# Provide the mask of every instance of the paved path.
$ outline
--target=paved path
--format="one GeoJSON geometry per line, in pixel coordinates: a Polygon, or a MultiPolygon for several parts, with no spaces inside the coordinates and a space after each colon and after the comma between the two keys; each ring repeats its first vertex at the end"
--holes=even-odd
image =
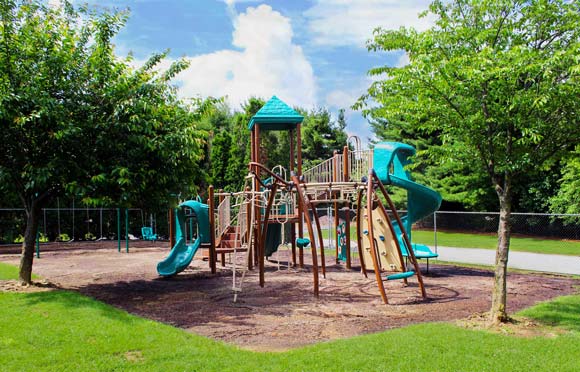
{"type": "MultiPolygon", "coordinates": [[[[509,256],[508,267],[537,271],[567,274],[573,274],[580,275],[580,256],[574,256],[544,254],[510,251],[509,256]]],[[[494,265],[495,257],[495,250],[468,248],[459,248],[443,247],[439,246],[437,250],[440,260],[455,262],[490,265],[494,265]]]]}

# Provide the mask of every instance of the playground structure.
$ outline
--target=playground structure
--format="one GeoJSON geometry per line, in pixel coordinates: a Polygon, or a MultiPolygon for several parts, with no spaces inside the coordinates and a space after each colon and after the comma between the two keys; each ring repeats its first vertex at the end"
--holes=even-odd
{"type": "Polygon", "coordinates": [[[426,246],[411,243],[410,231],[413,223],[437,210],[441,202],[441,196],[433,190],[412,181],[405,168],[415,151],[413,147],[401,143],[389,142],[378,143],[373,150],[362,150],[359,138],[352,137],[352,146],[345,145],[341,153],[335,151],[334,156],[303,172],[300,127],[304,118],[274,95],[252,118],[249,124],[251,135],[251,160],[244,190],[234,193],[217,192],[210,186],[207,205],[197,201],[185,201],[177,208],[171,243],[173,248],[168,257],[158,264],[158,273],[163,276],[172,276],[185,269],[198,251],[204,252],[208,259],[211,272],[216,274],[218,257],[224,267],[227,253],[232,270],[234,302],[241,291],[246,270],[259,269],[259,286],[265,286],[265,259],[280,249],[288,249],[289,265],[305,268],[304,249],[310,249],[311,266],[314,295],[318,297],[320,276],[326,277],[326,259],[321,227],[316,205],[330,205],[334,209],[336,241],[341,238],[341,249],[336,245],[336,262],[342,261],[349,270],[352,264],[350,228],[350,213],[355,210],[358,255],[362,274],[367,277],[367,268],[372,268],[382,300],[387,305],[388,300],[383,280],[403,280],[405,284],[410,277],[416,276],[421,297],[427,297],[417,259],[438,257],[426,246]],[[262,148],[260,141],[261,131],[288,131],[290,148],[288,169],[277,165],[272,171],[263,165],[266,149],[262,148]],[[407,190],[407,214],[401,218],[384,185],[399,187],[407,190]],[[344,225],[339,226],[338,211],[343,211],[345,217],[344,225]],[[193,230],[193,219],[197,220],[197,235],[193,230]]]}

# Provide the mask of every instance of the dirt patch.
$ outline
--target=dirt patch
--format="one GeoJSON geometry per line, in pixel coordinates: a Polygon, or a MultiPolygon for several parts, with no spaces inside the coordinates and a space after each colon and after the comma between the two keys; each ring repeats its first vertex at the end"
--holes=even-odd
{"type": "MultiPolygon", "coordinates": [[[[430,273],[424,277],[428,298],[422,300],[416,281],[412,278],[406,288],[401,281],[384,282],[390,304],[385,306],[382,302],[372,273],[366,279],[357,268],[348,271],[343,266],[334,264],[333,258],[328,258],[326,279],[321,278],[319,299],[312,295],[312,272],[307,269],[278,270],[276,263],[267,263],[266,284],[264,288],[259,287],[257,272],[248,272],[239,301],[233,304],[231,269],[220,269],[217,275],[211,275],[206,261],[197,260],[184,272],[172,278],[160,278],[156,272],[156,264],[168,254],[168,247],[132,249],[129,254],[117,253],[115,245],[108,249],[59,250],[43,254],[34,264],[35,273],[64,289],[74,290],[135,314],[179,327],[192,332],[254,350],[279,351],[314,343],[381,331],[414,323],[438,321],[454,321],[487,311],[490,307],[493,273],[487,270],[444,265],[431,265],[430,273]]],[[[508,311],[513,312],[551,298],[576,292],[580,280],[550,275],[511,273],[508,279],[508,311]]],[[[2,255],[0,261],[16,263],[19,258],[15,255],[2,255]]]]}
{"type": "Polygon", "coordinates": [[[524,318],[511,318],[508,322],[493,326],[489,324],[489,321],[484,314],[475,314],[467,318],[456,321],[456,325],[469,329],[486,330],[491,332],[525,338],[538,337],[553,338],[557,336],[565,334],[570,332],[564,329],[551,327],[547,326],[530,319],[524,318]]]}
{"type": "Polygon", "coordinates": [[[59,288],[51,283],[45,280],[41,281],[36,281],[29,285],[23,284],[16,280],[0,280],[0,292],[9,292],[28,293],[48,291],[53,290],[59,288]]]}

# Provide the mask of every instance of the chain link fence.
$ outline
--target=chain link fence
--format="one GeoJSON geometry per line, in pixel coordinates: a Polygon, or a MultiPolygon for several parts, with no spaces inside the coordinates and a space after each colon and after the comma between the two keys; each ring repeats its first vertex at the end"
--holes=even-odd
{"type": "MultiPolygon", "coordinates": [[[[416,223],[414,227],[415,235],[421,243],[434,246],[444,246],[474,248],[495,248],[497,241],[497,234],[499,219],[499,212],[473,212],[439,211],[416,223]]],[[[580,255],[580,214],[515,213],[511,214],[511,246],[519,250],[534,252],[568,254],[580,255]]]]}
{"type": "MultiPolygon", "coordinates": [[[[499,212],[473,212],[439,211],[414,224],[412,235],[412,242],[429,245],[436,250],[438,246],[474,248],[496,248],[497,242],[497,232],[499,220],[499,212]]],[[[518,250],[531,252],[580,255],[580,214],[512,213],[511,219],[512,223],[511,247],[518,250]]],[[[327,233],[334,230],[334,213],[332,208],[317,208],[323,231],[324,243],[327,248],[335,248],[334,234],[327,233]]],[[[356,237],[354,233],[354,214],[351,210],[351,218],[352,244],[356,245],[356,237]]],[[[344,221],[344,210],[338,213],[340,221],[344,221]]],[[[401,216],[405,215],[407,211],[398,211],[401,216]]]]}
{"type": "MultiPolygon", "coordinates": [[[[167,213],[146,214],[142,209],[128,209],[128,219],[125,214],[125,209],[107,208],[47,208],[42,210],[39,223],[40,242],[53,242],[109,240],[116,240],[120,228],[121,239],[125,239],[125,225],[128,220],[128,233],[135,238],[141,238],[141,228],[145,226],[151,226],[161,240],[169,235],[168,220],[167,213]]],[[[0,244],[16,244],[22,242],[26,221],[26,215],[24,209],[12,208],[1,208],[0,213],[0,244]]]]}

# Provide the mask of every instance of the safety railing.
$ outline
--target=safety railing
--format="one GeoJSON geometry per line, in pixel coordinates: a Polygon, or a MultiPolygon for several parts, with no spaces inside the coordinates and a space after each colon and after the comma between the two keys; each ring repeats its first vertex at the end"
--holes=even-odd
{"type": "Polygon", "coordinates": [[[373,154],[372,150],[356,150],[352,151],[349,151],[348,161],[349,177],[349,181],[360,181],[362,177],[368,175],[369,169],[373,167],[373,154]]]}
{"type": "Polygon", "coordinates": [[[320,183],[333,182],[333,178],[335,173],[335,162],[334,157],[324,161],[317,165],[303,172],[304,180],[307,183],[320,183]]]}

